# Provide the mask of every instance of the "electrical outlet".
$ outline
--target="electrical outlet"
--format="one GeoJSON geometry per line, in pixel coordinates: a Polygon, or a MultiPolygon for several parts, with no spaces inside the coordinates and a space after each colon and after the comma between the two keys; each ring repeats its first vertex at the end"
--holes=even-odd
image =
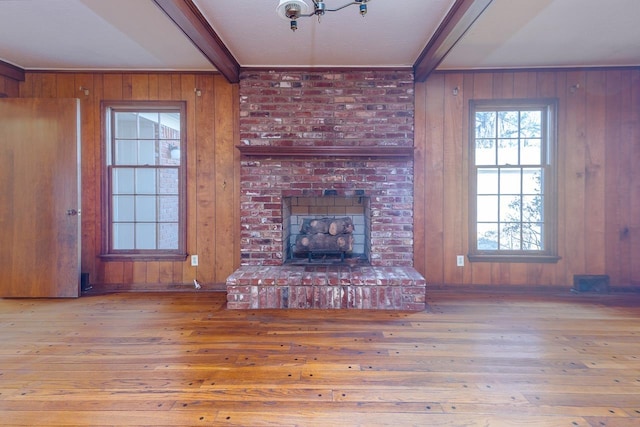
{"type": "Polygon", "coordinates": [[[198,255],[191,255],[191,266],[198,266],[198,255]]]}
{"type": "Polygon", "coordinates": [[[464,255],[458,255],[457,258],[456,262],[458,267],[463,267],[464,265],[464,255]]]}

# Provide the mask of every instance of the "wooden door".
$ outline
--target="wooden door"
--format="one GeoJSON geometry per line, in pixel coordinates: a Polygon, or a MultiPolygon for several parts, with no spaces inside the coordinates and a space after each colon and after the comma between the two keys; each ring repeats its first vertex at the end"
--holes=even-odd
{"type": "Polygon", "coordinates": [[[10,99],[0,99],[0,297],[78,297],[80,292],[80,162],[79,101],[75,99],[10,99]]]}

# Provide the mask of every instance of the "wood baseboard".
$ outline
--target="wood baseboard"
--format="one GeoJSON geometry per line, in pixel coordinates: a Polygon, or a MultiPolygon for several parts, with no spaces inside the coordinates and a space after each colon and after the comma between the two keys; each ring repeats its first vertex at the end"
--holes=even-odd
{"type": "Polygon", "coordinates": [[[226,283],[205,283],[199,282],[201,289],[196,289],[194,283],[160,283],[126,284],[120,283],[116,284],[110,283],[91,283],[89,289],[82,292],[83,295],[104,294],[119,292],[226,292],[226,283]]]}

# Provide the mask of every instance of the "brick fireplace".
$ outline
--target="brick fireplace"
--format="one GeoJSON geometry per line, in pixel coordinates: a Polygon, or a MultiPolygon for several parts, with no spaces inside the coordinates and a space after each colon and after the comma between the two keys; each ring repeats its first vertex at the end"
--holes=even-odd
{"type": "Polygon", "coordinates": [[[251,71],[242,73],[240,83],[241,185],[241,267],[227,279],[228,308],[355,308],[420,310],[425,308],[425,280],[413,267],[413,81],[411,71],[347,71],[343,72],[303,71],[251,71]],[[326,215],[353,215],[357,223],[362,215],[362,232],[354,250],[359,255],[357,264],[310,262],[305,265],[290,263],[291,219],[319,206],[326,207],[326,215]]]}

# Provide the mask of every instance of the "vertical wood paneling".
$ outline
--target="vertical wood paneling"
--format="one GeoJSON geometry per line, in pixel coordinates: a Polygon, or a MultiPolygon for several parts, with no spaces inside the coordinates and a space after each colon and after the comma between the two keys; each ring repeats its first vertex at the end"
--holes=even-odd
{"type": "Polygon", "coordinates": [[[172,83],[171,74],[162,74],[157,76],[157,99],[162,100],[171,100],[172,98],[171,93],[172,95],[172,83]]]}
{"type": "MultiPolygon", "coordinates": [[[[444,91],[444,172],[448,182],[447,189],[444,194],[444,207],[452,214],[445,217],[444,228],[445,232],[444,241],[445,253],[462,254],[464,250],[463,241],[463,229],[457,225],[464,221],[463,214],[466,210],[465,200],[463,196],[466,186],[462,179],[465,167],[463,163],[463,119],[462,115],[464,95],[459,91],[463,84],[463,75],[457,73],[445,75],[444,91]],[[458,90],[458,96],[453,93],[456,86],[458,90]]],[[[460,268],[456,268],[455,255],[444,258],[444,274],[446,282],[455,283],[461,283],[463,273],[460,268]]]]}
{"type": "Polygon", "coordinates": [[[620,178],[617,184],[617,196],[616,223],[621,231],[620,238],[621,248],[619,252],[620,260],[620,281],[629,283],[631,279],[631,265],[638,260],[633,258],[633,237],[638,234],[633,225],[634,221],[631,209],[631,171],[638,165],[633,163],[634,146],[638,144],[638,140],[633,140],[632,124],[634,120],[633,116],[633,105],[631,87],[631,71],[625,70],[620,73],[620,85],[619,89],[620,97],[620,134],[619,153],[617,165],[620,171],[620,178]]]}
{"type": "Polygon", "coordinates": [[[215,182],[216,151],[214,141],[216,141],[216,119],[215,102],[216,90],[213,84],[213,79],[209,76],[197,76],[194,87],[198,89],[202,95],[195,98],[196,119],[199,125],[196,131],[196,141],[198,148],[196,171],[196,213],[199,226],[197,236],[197,251],[199,258],[199,266],[197,270],[198,279],[202,281],[213,282],[215,277],[216,240],[217,234],[215,210],[216,203],[215,190],[217,186],[223,184],[215,182]]]}
{"type": "MultiPolygon", "coordinates": [[[[241,227],[240,223],[241,219],[240,186],[241,176],[240,169],[241,155],[239,150],[234,147],[232,147],[234,170],[232,175],[233,179],[232,183],[227,185],[232,187],[234,198],[232,215],[233,219],[234,240],[236,249],[233,255],[233,270],[236,270],[241,264],[241,251],[239,250],[241,241],[241,227]]],[[[240,139],[240,90],[239,85],[232,85],[232,107],[230,111],[232,115],[230,119],[233,123],[234,137],[233,135],[234,146],[240,139]]]]}
{"type": "Polygon", "coordinates": [[[133,283],[146,283],[147,279],[147,262],[133,262],[133,283]]]}
{"type": "Polygon", "coordinates": [[[59,74],[55,76],[56,80],[55,84],[56,96],[58,98],[80,98],[84,96],[84,93],[79,90],[79,87],[76,87],[75,82],[75,74],[59,74]]]}
{"type": "MultiPolygon", "coordinates": [[[[427,84],[416,86],[415,104],[414,109],[414,118],[416,122],[425,122],[425,126],[415,127],[414,140],[414,224],[425,224],[425,227],[414,227],[414,254],[424,254],[424,256],[414,257],[414,268],[424,276],[426,271],[426,259],[429,253],[426,246],[427,240],[426,229],[426,225],[428,217],[426,213],[428,206],[426,200],[427,174],[426,141],[426,135],[429,128],[427,121],[426,107],[427,95],[427,84]]],[[[430,139],[431,145],[436,146],[435,141],[430,139]]],[[[432,277],[436,275],[432,270],[432,277]]],[[[436,79],[431,79],[432,83],[436,79]]],[[[435,178],[435,172],[432,177],[435,178]]],[[[430,277],[426,280],[432,280],[430,277]]]]}
{"type": "MultiPolygon", "coordinates": [[[[427,280],[439,283],[444,282],[445,267],[444,252],[445,220],[443,206],[444,202],[445,176],[444,150],[446,142],[444,136],[444,106],[445,80],[443,75],[435,75],[430,78],[426,87],[426,107],[424,121],[419,123],[424,123],[426,128],[424,146],[426,161],[424,186],[426,199],[425,226],[424,234],[427,240],[425,243],[426,269],[423,273],[427,280]]],[[[420,254],[414,254],[414,258],[418,258],[420,254]]]]}
{"type": "Polygon", "coordinates": [[[34,77],[34,97],[51,98],[56,98],[56,78],[55,74],[49,73],[36,73],[34,77]]]}
{"type": "MultiPolygon", "coordinates": [[[[618,158],[626,155],[620,151],[619,142],[614,149],[612,144],[607,144],[605,155],[605,187],[607,212],[606,216],[605,229],[606,238],[605,243],[605,260],[607,271],[614,283],[621,282],[621,251],[623,247],[623,242],[629,237],[624,228],[619,227],[617,215],[618,205],[618,182],[622,180],[624,172],[619,169],[618,158]]],[[[606,81],[606,125],[605,134],[606,141],[620,141],[621,105],[621,98],[619,94],[620,80],[620,71],[607,72],[606,81]]]]}
{"type": "MultiPolygon", "coordinates": [[[[197,197],[197,158],[201,155],[199,151],[198,136],[199,122],[196,107],[196,95],[194,91],[196,84],[194,76],[182,76],[178,74],[172,76],[172,98],[186,101],[187,105],[187,195],[187,254],[199,254],[198,241],[198,235],[200,231],[199,222],[197,211],[198,202],[197,197]]],[[[199,267],[192,267],[188,259],[183,265],[183,277],[190,282],[196,279],[203,281],[197,276],[199,267]]],[[[198,263],[202,264],[203,260],[198,263]]]]}
{"type": "MultiPolygon", "coordinates": [[[[636,286],[640,286],[640,262],[637,262],[640,258],[640,173],[629,173],[630,187],[630,195],[631,227],[632,233],[630,255],[631,259],[636,261],[631,263],[630,268],[630,284],[636,286]]],[[[630,156],[632,164],[636,166],[634,170],[637,170],[637,165],[640,165],[640,69],[631,70],[630,77],[629,90],[631,94],[630,118],[629,125],[631,129],[630,134],[630,138],[632,149],[630,156]]]]}
{"type": "Polygon", "coordinates": [[[239,266],[235,261],[235,257],[229,256],[230,253],[240,252],[239,241],[235,226],[237,222],[234,218],[235,206],[239,204],[239,197],[233,185],[234,175],[234,157],[236,134],[234,120],[229,120],[228,115],[220,114],[228,107],[228,99],[238,99],[233,86],[224,83],[222,76],[216,76],[212,78],[215,85],[213,111],[215,115],[214,129],[215,133],[214,156],[214,177],[213,182],[215,223],[216,232],[215,241],[214,271],[213,282],[223,282],[228,275],[227,271],[234,270],[239,266]]]}
{"type": "Polygon", "coordinates": [[[602,71],[587,72],[585,86],[586,122],[589,131],[586,136],[585,159],[585,226],[589,225],[590,232],[584,233],[585,245],[585,271],[588,275],[606,271],[604,254],[605,242],[605,184],[605,142],[606,114],[605,107],[606,73],[602,71]]]}
{"type": "Polygon", "coordinates": [[[99,234],[100,224],[100,169],[95,166],[101,162],[100,125],[99,118],[92,112],[100,108],[99,101],[102,95],[102,79],[92,74],[78,74],[74,76],[74,87],[80,100],[81,122],[81,145],[82,213],[81,217],[82,225],[81,271],[89,273],[89,281],[96,280],[96,255],[100,249],[100,238],[99,234]],[[89,91],[88,96],[78,88],[84,88],[89,91]]]}
{"type": "Polygon", "coordinates": [[[19,86],[19,82],[10,78],[4,76],[0,76],[0,94],[3,94],[8,97],[19,97],[20,93],[19,86]]]}
{"type": "Polygon", "coordinates": [[[426,196],[430,205],[425,208],[419,203],[416,208],[425,209],[424,214],[416,213],[415,233],[433,241],[416,245],[416,265],[424,265],[425,271],[421,271],[431,283],[542,286],[570,287],[575,274],[610,274],[613,286],[640,286],[640,264],[633,261],[640,258],[640,173],[636,171],[640,158],[640,69],[610,70],[493,72],[466,73],[459,90],[466,98],[459,112],[448,103],[448,83],[442,83],[446,89],[439,93],[433,90],[442,79],[453,80],[457,74],[433,75],[425,82],[416,84],[416,147],[425,153],[424,159],[418,156],[416,164],[425,169],[424,173],[415,175],[425,187],[425,194],[443,194],[442,198],[426,196]],[[559,99],[558,208],[559,212],[558,249],[561,259],[557,264],[467,263],[460,277],[453,261],[461,247],[467,250],[468,239],[466,214],[468,199],[465,170],[467,158],[463,149],[468,139],[468,99],[527,98],[546,97],[559,99]],[[443,173],[429,166],[431,152],[437,153],[441,148],[444,161],[443,173]],[[442,237],[438,235],[438,218],[443,218],[442,237]],[[455,194],[463,194],[464,200],[457,203],[455,194]],[[427,107],[440,104],[440,110],[427,107]],[[465,163],[455,166],[454,161],[465,163]]]}
{"type": "Polygon", "coordinates": [[[149,81],[149,75],[147,74],[138,73],[130,76],[131,78],[131,99],[136,100],[150,100],[149,81]]]}
{"type": "Polygon", "coordinates": [[[151,100],[159,100],[159,76],[156,74],[151,74],[149,75],[148,76],[148,99],[151,100]]]}
{"type": "Polygon", "coordinates": [[[567,83],[562,94],[561,113],[559,117],[559,150],[562,154],[558,169],[558,173],[560,188],[560,194],[563,194],[561,207],[564,217],[571,220],[565,220],[563,226],[558,232],[560,245],[566,247],[566,242],[571,242],[572,248],[572,253],[570,257],[564,257],[565,277],[571,277],[575,274],[585,274],[585,215],[585,200],[586,178],[585,174],[586,142],[586,97],[584,88],[586,84],[584,72],[569,72],[566,76],[567,83]]]}
{"type": "Polygon", "coordinates": [[[82,272],[89,272],[92,283],[116,289],[159,287],[165,289],[172,284],[191,284],[198,270],[198,280],[204,284],[222,283],[239,262],[239,244],[238,201],[239,158],[236,153],[238,121],[237,85],[229,85],[225,79],[203,74],[175,73],[53,73],[26,73],[25,81],[15,85],[17,94],[23,97],[78,97],[81,101],[82,164],[82,272]],[[185,100],[187,104],[187,252],[200,255],[200,267],[191,267],[188,259],[183,262],[138,262],[104,261],[100,259],[102,222],[102,122],[100,104],[102,100],[185,100]],[[197,100],[193,89],[199,85],[204,88],[197,100]],[[89,89],[88,96],[79,90],[80,86],[89,89]],[[216,223],[223,227],[217,231],[216,223]]]}

